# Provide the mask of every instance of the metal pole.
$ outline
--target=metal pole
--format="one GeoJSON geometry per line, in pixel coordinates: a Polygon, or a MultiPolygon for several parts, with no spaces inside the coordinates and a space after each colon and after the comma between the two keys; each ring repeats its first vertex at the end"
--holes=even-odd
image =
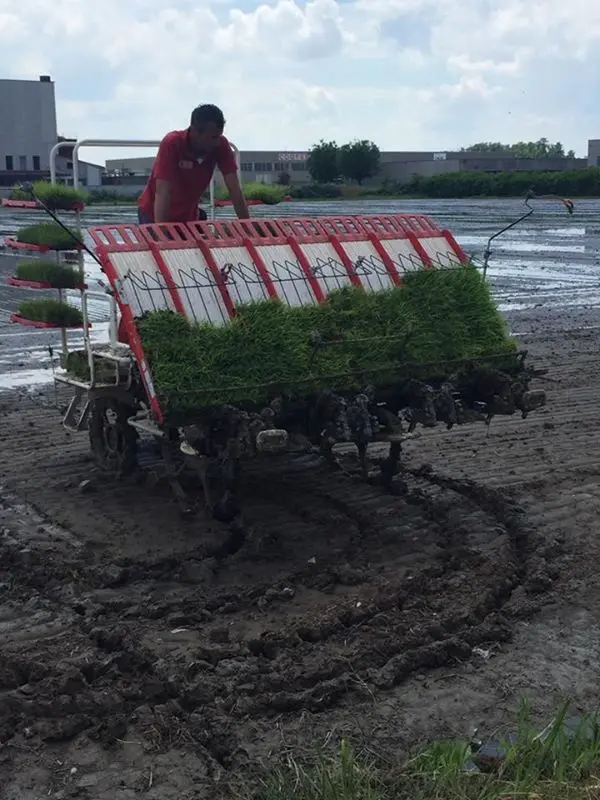
{"type": "Polygon", "coordinates": [[[160,140],[113,140],[88,139],[77,140],[73,148],[73,186],[78,189],[79,183],[79,164],[78,157],[79,149],[84,146],[89,147],[105,147],[158,148],[160,144],[160,140]]]}
{"type": "Polygon", "coordinates": [[[60,150],[65,147],[73,146],[76,142],[76,140],[68,140],[59,142],[52,147],[50,151],[49,157],[50,167],[50,180],[52,184],[56,183],[56,158],[60,150]]]}

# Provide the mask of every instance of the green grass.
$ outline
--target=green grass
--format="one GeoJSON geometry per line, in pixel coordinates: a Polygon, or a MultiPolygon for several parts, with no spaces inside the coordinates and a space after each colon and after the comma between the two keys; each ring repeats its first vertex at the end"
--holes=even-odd
{"type": "MultiPolygon", "coordinates": [[[[271,184],[253,183],[247,183],[242,186],[244,195],[247,200],[262,200],[265,204],[274,205],[280,203],[287,194],[290,187],[271,184]]],[[[222,188],[216,192],[217,199],[228,199],[228,193],[226,189],[222,188]]]]}
{"type": "Polygon", "coordinates": [[[18,311],[19,315],[28,320],[52,323],[60,327],[75,327],[82,324],[82,315],[80,311],[69,304],[55,300],[49,299],[34,300],[22,301],[19,305],[18,311]]]}
{"type": "Polygon", "coordinates": [[[353,287],[333,293],[325,304],[290,308],[275,300],[241,306],[235,319],[222,326],[194,325],[172,312],[151,313],[137,322],[158,392],[169,413],[185,416],[200,408],[224,404],[262,404],[280,394],[293,400],[326,388],[341,391],[357,389],[368,383],[389,387],[414,376],[426,380],[445,380],[456,368],[456,359],[472,359],[483,362],[485,356],[515,353],[515,346],[491,297],[488,287],[475,268],[415,272],[407,276],[404,286],[372,294],[353,287]]]}
{"type": "Polygon", "coordinates": [[[55,288],[75,288],[80,284],[81,280],[79,271],[68,265],[58,263],[54,261],[45,259],[32,259],[18,262],[16,268],[16,277],[22,280],[50,283],[55,288]]]}
{"type": "Polygon", "coordinates": [[[476,747],[468,741],[439,741],[421,750],[399,766],[367,752],[358,753],[344,740],[335,752],[318,751],[312,759],[300,761],[291,756],[263,770],[254,789],[241,791],[237,796],[242,800],[591,800],[600,796],[600,730],[598,716],[594,714],[583,717],[569,735],[565,726],[569,703],[564,703],[543,733],[533,726],[528,706],[522,704],[514,737],[500,741],[505,756],[495,761],[480,761],[476,747]],[[479,771],[467,771],[468,762],[479,765],[479,771]]]}
{"type": "Polygon", "coordinates": [[[53,250],[72,250],[76,248],[76,242],[80,240],[80,237],[75,230],[69,228],[73,235],[69,235],[59,224],[52,222],[42,222],[21,228],[17,233],[17,241],[24,243],[45,246],[53,250]]]}

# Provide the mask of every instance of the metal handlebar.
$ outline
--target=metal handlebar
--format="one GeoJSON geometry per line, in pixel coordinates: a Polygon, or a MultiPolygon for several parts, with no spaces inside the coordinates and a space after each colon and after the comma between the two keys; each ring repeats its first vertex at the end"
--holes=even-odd
{"type": "MultiPolygon", "coordinates": [[[[60,149],[66,147],[72,147],[73,173],[73,188],[79,188],[79,151],[81,147],[104,147],[159,148],[161,140],[118,140],[82,139],[57,142],[51,149],[49,157],[50,163],[50,179],[52,183],[56,183],[57,174],[56,161],[60,149]]],[[[210,218],[215,219],[215,180],[213,175],[209,188],[210,198],[210,218]]],[[[235,155],[238,173],[240,173],[241,167],[239,150],[234,144],[230,143],[235,155]]]]}

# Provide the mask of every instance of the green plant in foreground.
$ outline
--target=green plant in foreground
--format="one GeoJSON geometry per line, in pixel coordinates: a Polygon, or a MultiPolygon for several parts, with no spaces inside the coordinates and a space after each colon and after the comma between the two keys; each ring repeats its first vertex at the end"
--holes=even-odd
{"type": "Polygon", "coordinates": [[[62,264],[46,259],[33,259],[18,262],[16,268],[16,277],[20,279],[35,282],[48,283],[57,288],[75,288],[80,284],[81,280],[79,271],[68,265],[62,264]]]}
{"type": "Polygon", "coordinates": [[[78,205],[83,205],[88,201],[89,197],[87,192],[73,187],[57,184],[53,184],[47,181],[38,181],[33,184],[33,194],[37,198],[52,210],[69,210],[78,205]]]}
{"type": "Polygon", "coordinates": [[[391,388],[406,379],[443,380],[456,371],[458,360],[471,359],[483,363],[486,357],[504,354],[511,360],[516,348],[482,278],[474,267],[417,272],[407,275],[403,286],[371,294],[353,286],[333,293],[324,304],[290,307],[274,300],[238,306],[236,318],[224,325],[194,324],[171,312],[150,313],[137,322],[155,385],[169,414],[186,416],[199,409],[224,404],[262,404],[280,394],[289,399],[300,398],[323,389],[351,392],[369,384],[391,388]]]}
{"type": "Polygon", "coordinates": [[[76,327],[81,325],[83,321],[81,311],[78,309],[66,303],[60,301],[48,299],[22,301],[19,305],[18,312],[21,317],[28,320],[50,323],[60,327],[76,327]]]}
{"type": "Polygon", "coordinates": [[[24,227],[19,230],[16,237],[19,242],[47,247],[53,250],[72,250],[76,248],[77,244],[80,240],[80,237],[75,230],[69,228],[70,234],[59,225],[53,222],[43,222],[24,227]]]}
{"type": "Polygon", "coordinates": [[[564,703],[549,726],[542,732],[532,724],[528,706],[522,703],[515,736],[499,744],[503,757],[482,763],[479,770],[471,770],[468,765],[478,762],[477,750],[468,741],[442,741],[433,743],[399,766],[357,753],[344,740],[336,752],[317,752],[311,760],[301,762],[290,756],[275,766],[269,765],[252,792],[242,792],[238,797],[245,800],[510,800],[591,800],[598,797],[596,774],[600,768],[600,742],[598,714],[591,714],[581,718],[570,730],[566,723],[568,703],[564,703]]]}

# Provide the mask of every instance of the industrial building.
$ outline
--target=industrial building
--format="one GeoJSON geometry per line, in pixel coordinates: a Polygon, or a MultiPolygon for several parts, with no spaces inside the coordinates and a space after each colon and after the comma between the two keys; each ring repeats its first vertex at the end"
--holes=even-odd
{"type": "MultiPolygon", "coordinates": [[[[588,167],[588,158],[556,158],[522,159],[506,153],[449,152],[415,151],[383,151],[381,155],[379,173],[367,183],[375,185],[388,181],[406,182],[416,175],[430,176],[448,172],[471,171],[493,172],[510,171],[563,171],[588,167]]],[[[281,176],[285,174],[289,183],[296,185],[310,183],[311,178],[307,168],[308,151],[242,151],[240,152],[241,172],[244,182],[276,183],[282,180],[281,176]]],[[[116,185],[141,185],[151,172],[154,157],[107,159],[105,183],[116,185]]],[[[597,141],[600,158],[600,140],[592,140],[597,141]]]]}
{"type": "MultiPolygon", "coordinates": [[[[0,187],[9,187],[21,182],[49,179],[50,174],[49,154],[51,149],[62,137],[58,136],[55,94],[55,85],[50,76],[44,75],[35,80],[0,79],[0,177],[0,187]]],[[[57,177],[65,183],[72,181],[72,149],[67,141],[64,149],[57,158],[57,177]]],[[[101,166],[81,162],[80,177],[82,184],[90,186],[100,186],[105,168],[101,166]]]]}
{"type": "MultiPolygon", "coordinates": [[[[49,178],[49,152],[59,140],[65,144],[57,159],[57,176],[62,182],[71,183],[73,173],[72,150],[73,141],[58,136],[54,82],[46,74],[37,80],[0,79],[0,189],[20,182],[49,178]]],[[[443,173],[478,170],[484,172],[519,171],[529,170],[560,171],[600,165],[600,138],[588,141],[588,158],[523,159],[504,153],[408,151],[386,151],[381,153],[380,170],[368,183],[374,186],[388,181],[406,182],[415,175],[431,176],[443,173]]],[[[304,151],[247,151],[240,149],[241,171],[244,182],[307,184],[312,181],[307,166],[308,153],[304,151]]],[[[110,186],[123,193],[138,192],[151,172],[154,157],[108,159],[105,166],[80,161],[80,182],[88,188],[110,186]]],[[[220,177],[217,171],[217,184],[220,177]]]]}

